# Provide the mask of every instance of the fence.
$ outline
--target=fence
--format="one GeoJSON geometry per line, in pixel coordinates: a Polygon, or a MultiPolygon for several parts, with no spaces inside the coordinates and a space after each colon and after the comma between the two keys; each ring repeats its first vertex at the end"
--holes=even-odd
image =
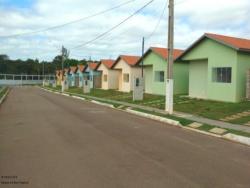
{"type": "Polygon", "coordinates": [[[33,85],[42,84],[44,79],[45,80],[50,82],[54,82],[55,80],[55,76],[53,75],[26,75],[20,74],[22,75],[14,74],[0,74],[0,85],[6,85],[10,86],[15,85],[33,85]]]}

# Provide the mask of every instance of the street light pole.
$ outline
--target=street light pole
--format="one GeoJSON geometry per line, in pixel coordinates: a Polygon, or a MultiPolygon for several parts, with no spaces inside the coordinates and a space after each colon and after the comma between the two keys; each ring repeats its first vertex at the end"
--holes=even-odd
{"type": "Polygon", "coordinates": [[[169,0],[169,7],[168,28],[168,46],[167,53],[168,51],[167,67],[167,71],[166,90],[166,104],[165,109],[169,114],[173,114],[173,82],[174,84],[173,75],[173,66],[174,58],[173,54],[174,50],[174,0],[169,0]]]}

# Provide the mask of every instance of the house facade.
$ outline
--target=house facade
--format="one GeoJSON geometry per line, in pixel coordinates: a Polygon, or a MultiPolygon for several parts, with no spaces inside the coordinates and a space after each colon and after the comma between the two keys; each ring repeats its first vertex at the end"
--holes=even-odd
{"type": "Polygon", "coordinates": [[[76,86],[79,87],[83,87],[83,81],[87,79],[88,73],[86,72],[87,66],[88,65],[78,65],[77,75],[76,82],[76,86]]]}
{"type": "MultiPolygon", "coordinates": [[[[143,72],[145,83],[145,93],[160,95],[165,95],[166,91],[167,68],[167,59],[168,55],[167,50],[166,48],[150,47],[144,55],[137,63],[138,64],[142,65],[142,59],[143,61],[143,72]]],[[[183,63],[175,62],[173,66],[174,91],[174,94],[184,94],[188,93],[188,64],[183,63]]],[[[184,51],[176,49],[175,49],[174,52],[174,57],[175,59],[184,51]]]]}
{"type": "Polygon", "coordinates": [[[70,83],[69,81],[69,86],[73,87],[76,86],[76,79],[77,73],[76,75],[77,71],[77,68],[78,70],[77,66],[72,66],[68,69],[70,70],[69,73],[70,77],[69,78],[70,83]]]}
{"type": "Polygon", "coordinates": [[[101,88],[102,77],[101,76],[101,72],[96,69],[99,67],[100,63],[97,63],[89,62],[86,71],[88,74],[88,78],[90,86],[90,88],[101,88]]]}
{"type": "Polygon", "coordinates": [[[101,62],[98,68],[97,67],[97,71],[100,71],[102,76],[101,84],[101,88],[106,90],[109,89],[118,89],[119,85],[118,79],[119,73],[119,71],[118,70],[114,70],[113,68],[115,61],[110,59],[105,59],[107,60],[101,60],[101,62]]]}
{"type": "Polygon", "coordinates": [[[189,96],[195,98],[207,99],[212,100],[228,102],[238,102],[244,100],[246,97],[246,78],[247,72],[250,68],[250,40],[237,38],[214,34],[206,33],[189,47],[177,60],[189,64],[189,96]]]}
{"type": "Polygon", "coordinates": [[[140,66],[136,66],[137,61],[141,58],[138,56],[132,56],[124,55],[120,55],[115,62],[113,69],[118,71],[119,75],[118,76],[118,90],[124,92],[129,92],[133,90],[134,79],[137,78],[141,77],[141,71],[142,73],[140,66]]]}

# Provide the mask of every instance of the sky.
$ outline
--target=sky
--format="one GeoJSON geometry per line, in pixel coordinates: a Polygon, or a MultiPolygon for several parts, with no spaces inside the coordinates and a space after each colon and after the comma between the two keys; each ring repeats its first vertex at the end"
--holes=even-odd
{"type": "MultiPolygon", "coordinates": [[[[16,37],[3,37],[6,36],[36,31],[73,21],[113,7],[129,0],[58,0],[0,0],[0,54],[7,54],[13,59],[18,59],[37,58],[40,60],[51,60],[60,53],[61,46],[63,45],[70,50],[70,58],[98,60],[108,58],[116,59],[120,54],[137,55],[141,55],[141,45],[142,37],[145,37],[145,50],[151,46],[167,47],[167,22],[168,12],[167,7],[163,13],[164,8],[167,4],[167,0],[155,0],[144,9],[126,22],[103,37],[87,45],[77,48],[73,47],[83,44],[108,30],[126,18],[151,0],[135,0],[121,7],[101,15],[79,22],[55,29],[28,35],[24,35],[16,37]]],[[[186,48],[205,33],[214,33],[250,39],[250,0],[175,0],[175,48],[182,49],[186,48]]]]}

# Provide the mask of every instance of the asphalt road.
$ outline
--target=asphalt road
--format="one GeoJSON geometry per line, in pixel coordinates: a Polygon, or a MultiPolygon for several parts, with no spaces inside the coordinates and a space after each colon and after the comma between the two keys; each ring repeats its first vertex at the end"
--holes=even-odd
{"type": "Polygon", "coordinates": [[[65,188],[182,188],[188,187],[193,188],[199,187],[206,188],[224,188],[250,187],[250,147],[224,140],[204,135],[132,115],[124,112],[75,99],[46,92],[38,88],[27,88],[13,88],[7,99],[0,108],[0,187],[65,188]],[[17,183],[11,186],[5,183],[17,183]]]}

